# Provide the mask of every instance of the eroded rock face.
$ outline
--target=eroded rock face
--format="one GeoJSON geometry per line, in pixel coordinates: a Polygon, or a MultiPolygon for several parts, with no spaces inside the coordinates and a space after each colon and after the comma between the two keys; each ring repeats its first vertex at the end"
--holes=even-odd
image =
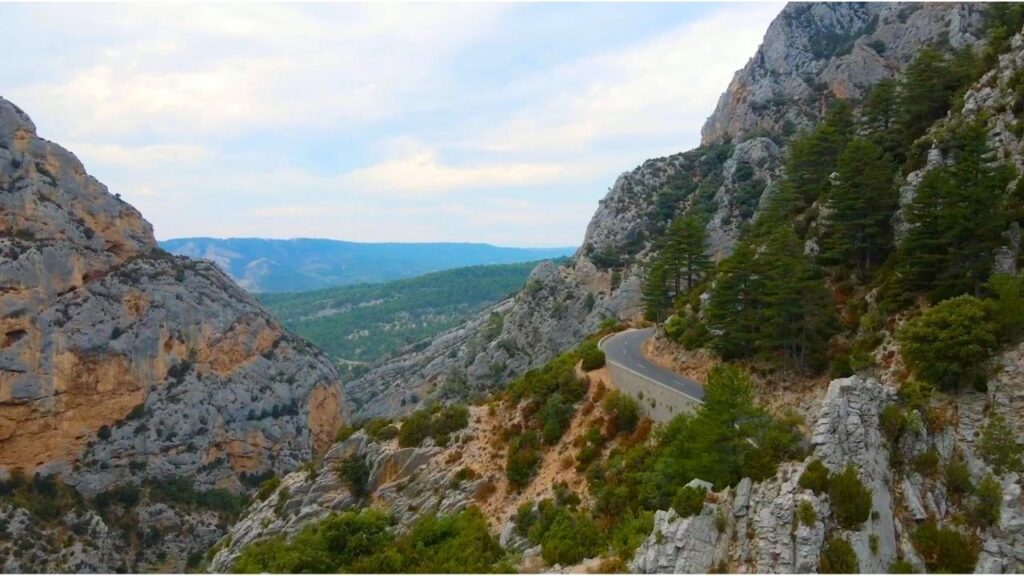
{"type": "Polygon", "coordinates": [[[280,535],[290,537],[306,526],[331,514],[371,504],[388,511],[396,520],[396,530],[403,530],[422,514],[432,512],[444,515],[453,514],[469,506],[485,479],[455,479],[458,469],[445,466],[436,459],[441,449],[428,443],[422,447],[398,448],[395,442],[371,442],[361,430],[344,441],[333,446],[316,469],[302,470],[289,474],[266,500],[255,502],[231,529],[210,563],[211,570],[217,572],[228,571],[244,548],[255,541],[280,535]],[[339,464],[351,459],[359,459],[366,463],[370,471],[366,497],[361,498],[354,495],[351,487],[338,471],[339,464]]]}
{"type": "MultiPolygon", "coordinates": [[[[108,192],[69,151],[38,137],[29,118],[12,103],[0,99],[0,477],[18,469],[31,473],[56,474],[87,497],[120,485],[177,476],[187,478],[200,490],[218,487],[239,492],[241,475],[287,471],[329,447],[347,411],[339,380],[331,363],[318,351],[285,331],[262,307],[211,263],[171,256],[157,249],[151,227],[134,208],[108,192]]],[[[190,522],[170,520],[181,511],[155,511],[153,523],[170,522],[167,533],[180,535],[148,547],[178,561],[171,567],[180,570],[195,547],[218,539],[223,523],[209,536],[190,522]]],[[[119,556],[126,543],[103,544],[97,535],[99,548],[80,561],[83,570],[111,570],[127,560],[140,569],[157,566],[164,560],[119,556]]],[[[23,555],[17,561],[18,570],[77,569],[78,560],[28,561],[23,555]]],[[[79,527],[85,520],[68,516],[65,520],[79,527]]],[[[7,516],[21,518],[24,511],[11,509],[7,516]]],[[[110,529],[111,540],[124,535],[110,529]]]]}
{"type": "Polygon", "coordinates": [[[809,126],[819,117],[824,94],[846,99],[860,98],[879,80],[891,78],[911,62],[921,47],[946,39],[953,48],[978,44],[985,9],[983,5],[922,3],[794,3],[787,6],[771,24],[758,51],[743,69],[736,74],[701,131],[704,144],[720,142],[727,138],[742,141],[759,132],[783,134],[809,126]]]}

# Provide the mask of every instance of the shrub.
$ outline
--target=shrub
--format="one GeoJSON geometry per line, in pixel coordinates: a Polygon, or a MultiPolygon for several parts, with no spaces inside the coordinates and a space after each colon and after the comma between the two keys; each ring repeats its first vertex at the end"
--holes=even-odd
{"type": "Polygon", "coordinates": [[[908,422],[906,412],[899,405],[893,404],[889,404],[883,409],[879,415],[879,421],[881,429],[884,435],[894,448],[907,428],[908,422]]]}
{"type": "Polygon", "coordinates": [[[604,367],[606,360],[605,353],[594,344],[593,346],[586,346],[580,351],[582,364],[581,366],[584,371],[591,371],[604,367]]]}
{"type": "Polygon", "coordinates": [[[103,425],[98,429],[97,436],[98,438],[105,441],[111,439],[111,428],[107,425],[103,425]]]}
{"type": "Polygon", "coordinates": [[[987,527],[997,524],[1000,521],[1002,497],[1002,489],[997,479],[990,474],[987,475],[979,482],[975,496],[976,499],[973,514],[975,520],[979,525],[987,527]]]}
{"type": "Polygon", "coordinates": [[[940,470],[941,461],[937,450],[932,448],[916,456],[913,463],[914,470],[922,476],[930,478],[937,476],[940,470]]]}
{"type": "Polygon", "coordinates": [[[426,410],[417,410],[408,416],[401,426],[398,431],[398,441],[400,447],[418,447],[431,433],[431,416],[426,410]]]}
{"type": "Polygon", "coordinates": [[[280,486],[282,481],[280,477],[274,476],[261,483],[255,497],[260,501],[266,501],[273,493],[280,486]]]}
{"type": "Polygon", "coordinates": [[[1002,417],[998,415],[992,415],[982,430],[979,446],[979,450],[984,460],[992,466],[999,475],[1007,471],[1022,472],[1022,447],[1017,443],[1015,435],[1002,417]]]}
{"type": "Polygon", "coordinates": [[[809,501],[803,500],[798,506],[796,512],[796,516],[800,523],[809,527],[813,526],[817,520],[816,512],[813,506],[809,501]]]}
{"type": "Polygon", "coordinates": [[[808,464],[805,470],[801,475],[798,482],[802,488],[810,490],[816,494],[822,494],[828,491],[829,487],[829,471],[820,460],[816,459],[808,464]]]}
{"type": "Polygon", "coordinates": [[[637,548],[643,543],[653,530],[654,520],[654,513],[650,511],[642,511],[635,514],[631,513],[620,519],[613,525],[609,538],[611,550],[621,559],[627,561],[633,557],[637,548]]]}
{"type": "Polygon", "coordinates": [[[604,550],[603,538],[596,524],[582,513],[574,513],[565,509],[561,509],[545,534],[541,543],[541,554],[544,560],[550,565],[558,564],[565,565],[575,564],[584,559],[595,556],[604,550]]]}
{"type": "Polygon", "coordinates": [[[467,407],[463,405],[449,405],[440,410],[433,418],[431,424],[431,434],[438,445],[447,446],[450,435],[467,427],[469,423],[469,411],[467,407]]]}
{"type": "Polygon", "coordinates": [[[388,529],[390,522],[383,512],[368,509],[359,512],[351,511],[332,515],[321,521],[305,527],[289,541],[280,536],[255,542],[244,548],[232,568],[233,573],[330,573],[346,569],[359,559],[372,554],[391,543],[393,539],[388,529]]]}
{"type": "Polygon", "coordinates": [[[537,415],[540,420],[543,441],[547,444],[554,444],[561,438],[571,421],[573,413],[573,406],[564,400],[561,394],[555,393],[549,397],[540,410],[537,415]]]}
{"type": "Polygon", "coordinates": [[[356,430],[353,426],[349,425],[345,425],[340,428],[336,434],[335,439],[336,443],[345,441],[354,434],[356,430]]]}
{"type": "Polygon", "coordinates": [[[959,500],[961,498],[971,493],[974,489],[971,479],[969,470],[961,452],[957,450],[952,455],[946,466],[944,474],[947,491],[950,495],[959,500]]]}
{"type": "Polygon", "coordinates": [[[397,433],[397,428],[392,427],[390,419],[380,418],[375,418],[366,422],[363,428],[370,440],[379,441],[387,440],[395,436],[386,431],[393,429],[394,433],[397,433]]]}
{"type": "Polygon", "coordinates": [[[363,498],[368,494],[369,490],[370,468],[364,458],[354,456],[341,462],[337,465],[336,472],[340,478],[348,485],[353,495],[358,498],[363,498]]]}
{"type": "Polygon", "coordinates": [[[860,480],[856,470],[852,465],[846,467],[841,473],[831,476],[829,480],[829,494],[836,522],[843,528],[853,530],[870,517],[872,504],[872,493],[860,480]]]}
{"type": "Polygon", "coordinates": [[[510,484],[514,487],[521,488],[527,485],[532,478],[541,459],[542,454],[540,438],[535,431],[528,430],[513,439],[509,445],[506,467],[506,475],[510,484]]]}
{"type": "Polygon", "coordinates": [[[603,407],[608,416],[609,431],[614,435],[633,431],[640,419],[640,408],[636,401],[627,395],[622,393],[617,390],[613,390],[607,394],[603,402],[603,407]]]}
{"type": "Polygon", "coordinates": [[[1000,328],[991,318],[985,304],[979,299],[965,295],[945,300],[925,311],[918,317],[906,323],[897,333],[903,356],[918,377],[945,390],[955,390],[965,383],[975,385],[984,384],[985,378],[983,363],[992,355],[998,344],[1000,328]]]}
{"type": "Polygon", "coordinates": [[[970,573],[974,571],[979,551],[978,541],[951,528],[941,528],[932,521],[928,521],[916,528],[911,534],[911,541],[930,572],[961,573],[970,573]]]}
{"type": "Polygon", "coordinates": [[[672,501],[672,508],[683,518],[699,514],[702,511],[706,494],[705,490],[693,487],[684,486],[678,490],[672,501]]]}
{"type": "Polygon", "coordinates": [[[821,553],[820,559],[819,572],[825,574],[854,574],[859,572],[859,563],[856,554],[848,541],[841,538],[835,538],[830,540],[821,553]]]}

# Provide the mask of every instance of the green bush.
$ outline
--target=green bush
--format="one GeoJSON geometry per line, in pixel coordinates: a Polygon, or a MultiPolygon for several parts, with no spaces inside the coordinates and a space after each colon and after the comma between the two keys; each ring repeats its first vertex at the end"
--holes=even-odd
{"type": "Polygon", "coordinates": [[[368,509],[361,511],[350,511],[332,515],[321,521],[305,527],[289,541],[281,536],[255,542],[244,548],[232,567],[232,571],[238,573],[330,573],[345,570],[360,558],[370,555],[391,544],[394,539],[389,530],[390,521],[383,512],[368,509]]]}
{"type": "Polygon", "coordinates": [[[973,573],[977,561],[979,546],[977,540],[951,528],[941,528],[932,521],[928,521],[916,528],[911,534],[911,541],[917,551],[921,556],[929,572],[952,573],[973,573]]]}
{"type": "Polygon", "coordinates": [[[274,476],[261,483],[256,494],[256,499],[263,501],[267,500],[280,485],[282,481],[280,477],[274,476]]]}
{"type": "Polygon", "coordinates": [[[392,425],[390,420],[385,418],[375,418],[366,422],[363,428],[369,438],[375,441],[385,441],[394,437],[397,433],[397,429],[392,425]]]}
{"type": "Polygon", "coordinates": [[[906,323],[897,333],[902,353],[908,364],[918,377],[945,390],[956,390],[963,384],[978,386],[984,383],[986,376],[982,366],[998,347],[1000,328],[991,318],[988,310],[982,300],[965,295],[945,300],[925,311],[918,317],[906,323]]]}
{"type": "Polygon", "coordinates": [[[859,563],[856,554],[848,541],[841,538],[832,538],[822,551],[820,558],[819,572],[825,574],[854,574],[859,572],[859,563]]]}
{"type": "Polygon", "coordinates": [[[590,371],[598,369],[604,366],[606,360],[605,353],[597,347],[596,343],[592,345],[583,347],[580,352],[582,364],[581,368],[585,371],[590,371]]]}
{"type": "Polygon", "coordinates": [[[537,414],[541,424],[541,431],[544,444],[556,444],[569,426],[575,409],[557,392],[548,398],[537,414]]]}
{"type": "Polygon", "coordinates": [[[436,436],[441,435],[449,435],[467,427],[469,423],[469,410],[465,405],[455,404],[446,406],[439,411],[432,421],[432,434],[436,436]]]}
{"type": "Polygon", "coordinates": [[[625,561],[632,559],[638,546],[643,543],[653,530],[654,520],[654,513],[650,511],[642,511],[636,514],[630,513],[624,517],[618,518],[616,523],[612,526],[609,541],[610,547],[617,557],[625,561]]]}
{"type": "Polygon", "coordinates": [[[906,413],[898,404],[889,404],[883,408],[879,416],[879,423],[883,434],[895,450],[898,442],[907,428],[908,422],[906,413]]]}
{"type": "Polygon", "coordinates": [[[631,432],[635,429],[639,421],[641,413],[640,407],[634,399],[616,390],[612,390],[606,396],[603,402],[603,407],[608,417],[609,426],[612,433],[616,434],[631,432]]]}
{"type": "Polygon", "coordinates": [[[705,502],[706,491],[695,487],[688,487],[684,486],[678,490],[672,501],[672,508],[683,518],[699,514],[702,510],[705,502]]]}
{"type": "Polygon", "coordinates": [[[941,465],[941,459],[936,449],[932,448],[920,454],[914,458],[913,465],[915,471],[922,476],[929,478],[936,477],[940,471],[941,465]]]}
{"type": "Polygon", "coordinates": [[[345,441],[354,434],[356,430],[353,426],[349,425],[342,425],[336,434],[335,439],[336,443],[345,441]]]}
{"type": "Polygon", "coordinates": [[[600,554],[605,548],[603,538],[596,524],[582,513],[571,512],[563,508],[559,511],[551,525],[544,535],[541,544],[541,555],[548,565],[560,564],[564,566],[578,563],[582,560],[600,554]]]}
{"type": "Polygon", "coordinates": [[[1022,464],[1022,454],[1024,450],[1017,442],[1015,434],[1000,415],[992,415],[982,430],[979,446],[979,450],[984,460],[994,468],[997,474],[1002,474],[1007,471],[1018,472],[1024,471],[1022,464]]]}
{"type": "Polygon", "coordinates": [[[798,482],[802,488],[810,490],[816,494],[823,494],[827,492],[829,488],[829,471],[820,460],[816,459],[808,464],[805,470],[801,475],[798,482]]]}
{"type": "Polygon", "coordinates": [[[402,423],[398,431],[398,442],[400,447],[418,447],[431,433],[431,415],[425,410],[417,410],[408,416],[402,423]]]}
{"type": "Polygon", "coordinates": [[[470,508],[458,514],[442,517],[431,515],[423,516],[412,525],[407,532],[396,537],[390,530],[391,522],[384,512],[367,509],[336,514],[304,528],[289,541],[281,536],[255,542],[244,548],[231,571],[242,573],[446,573],[469,572],[480,573],[507,571],[509,567],[502,564],[504,553],[490,532],[485,518],[476,508],[470,508]]]}
{"type": "Polygon", "coordinates": [[[860,480],[856,470],[852,465],[846,467],[842,472],[831,476],[829,480],[829,495],[836,521],[838,525],[845,529],[854,530],[870,517],[872,505],[872,493],[860,480]]]}
{"type": "Polygon", "coordinates": [[[541,440],[538,434],[532,430],[528,430],[512,439],[509,446],[506,465],[506,475],[509,482],[515,488],[525,487],[533,477],[540,462],[542,455],[541,440]]]}
{"type": "Polygon", "coordinates": [[[369,491],[370,468],[365,459],[365,458],[354,456],[340,462],[337,466],[336,471],[339,478],[348,485],[352,493],[355,497],[360,499],[366,497],[369,491]]]}
{"type": "Polygon", "coordinates": [[[451,405],[443,408],[423,409],[415,411],[406,418],[398,432],[399,447],[418,447],[427,437],[432,437],[438,445],[446,445],[451,434],[468,426],[469,418],[468,408],[462,405],[451,405]]]}
{"type": "Polygon", "coordinates": [[[959,500],[965,496],[973,492],[974,488],[971,480],[970,473],[963,456],[961,452],[957,449],[953,454],[947,463],[944,474],[947,491],[950,495],[959,500]]]}
{"type": "Polygon", "coordinates": [[[245,505],[245,499],[241,496],[224,489],[197,490],[190,479],[181,477],[157,478],[148,479],[143,483],[148,489],[150,499],[165,502],[178,504],[184,506],[193,506],[212,510],[229,517],[235,517],[241,512],[245,505]]]}
{"type": "Polygon", "coordinates": [[[992,526],[998,523],[1001,515],[1002,489],[996,478],[989,474],[984,477],[979,483],[975,495],[975,504],[973,512],[973,517],[978,524],[985,527],[992,526]]]}
{"type": "Polygon", "coordinates": [[[809,527],[813,526],[817,520],[817,515],[813,506],[809,501],[803,500],[798,506],[796,512],[796,516],[800,523],[809,527]]]}

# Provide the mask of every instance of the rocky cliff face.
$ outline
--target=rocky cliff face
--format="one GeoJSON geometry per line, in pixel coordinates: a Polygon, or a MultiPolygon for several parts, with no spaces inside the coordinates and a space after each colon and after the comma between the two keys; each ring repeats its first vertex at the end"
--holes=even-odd
{"type": "Polygon", "coordinates": [[[935,44],[959,47],[978,44],[985,6],[966,4],[893,4],[823,3],[788,5],[772,23],[757,54],[738,72],[702,131],[704,144],[696,150],[648,161],[619,177],[601,202],[588,227],[581,248],[563,268],[542,264],[528,289],[424,347],[386,362],[346,387],[361,416],[404,414],[425,397],[492,389],[576,343],[607,317],[628,318],[640,312],[643,264],[649,256],[652,240],[676,214],[693,206],[709,214],[708,235],[715,258],[731,254],[741,223],[753,219],[778,182],[788,137],[817,121],[830,97],[859,98],[877,81],[897,75],[923,46],[935,44]],[[497,331],[493,330],[492,313],[504,318],[497,331]]]}
{"type": "Polygon", "coordinates": [[[640,573],[698,573],[718,569],[735,572],[783,573],[816,573],[826,534],[849,541],[857,556],[861,572],[884,573],[897,557],[910,563],[917,572],[926,572],[926,565],[910,541],[910,532],[924,520],[955,523],[969,513],[969,504],[956,500],[944,478],[923,475],[911,467],[892,466],[893,461],[912,462],[929,452],[937,453],[943,470],[956,455],[963,458],[973,485],[989,474],[996,476],[1003,492],[998,523],[976,531],[981,547],[976,571],[984,573],[1016,573],[1024,569],[1024,509],[1019,475],[1011,471],[1000,475],[979,456],[978,441],[982,427],[996,414],[1019,426],[1024,381],[1020,378],[1024,349],[1018,348],[999,357],[997,374],[990,380],[987,393],[971,393],[957,398],[954,406],[947,400],[934,401],[931,410],[951,416],[940,424],[919,425],[893,445],[885,439],[880,422],[881,411],[896,400],[895,388],[870,378],[853,377],[832,382],[812,426],[813,454],[803,462],[782,465],[775,477],[758,483],[745,479],[734,488],[714,495],[698,515],[682,519],[672,510],[658,511],[651,536],[639,547],[630,568],[640,573]],[[819,459],[834,473],[852,464],[872,494],[871,516],[856,530],[843,530],[829,516],[832,505],[827,494],[816,494],[798,485],[798,479],[812,459],[819,459]],[[816,511],[811,526],[798,520],[797,508],[805,501],[816,511]]]}
{"type": "Polygon", "coordinates": [[[221,488],[239,491],[243,475],[288,471],[329,446],[347,410],[338,377],[328,359],[285,330],[213,264],[167,254],[158,249],[150,226],[135,209],[106,190],[69,151],[38,137],[29,117],[10,102],[0,99],[0,477],[19,469],[28,473],[56,474],[87,497],[119,485],[176,476],[189,478],[198,489],[221,488]]]}
{"type": "Polygon", "coordinates": [[[769,27],[761,47],[742,70],[738,71],[702,130],[703,143],[710,144],[728,139],[742,141],[759,134],[788,134],[812,124],[821,113],[828,96],[849,99],[861,98],[878,80],[892,78],[910,62],[921,48],[928,45],[947,45],[955,49],[978,45],[985,7],[978,4],[902,3],[809,3],[788,5],[769,27]]]}

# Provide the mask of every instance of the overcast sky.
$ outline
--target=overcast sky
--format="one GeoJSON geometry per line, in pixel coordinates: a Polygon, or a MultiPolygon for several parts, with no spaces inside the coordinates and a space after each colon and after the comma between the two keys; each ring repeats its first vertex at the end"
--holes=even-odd
{"type": "Polygon", "coordinates": [[[186,236],[319,237],[363,241],[476,241],[519,246],[578,245],[591,215],[617,175],[650,158],[686,150],[699,144],[699,129],[734,73],[752,56],[780,4],[426,4],[22,5],[2,4],[0,11],[5,47],[0,63],[0,93],[30,113],[41,135],[68,148],[83,160],[88,171],[141,210],[161,239],[186,236]]]}

